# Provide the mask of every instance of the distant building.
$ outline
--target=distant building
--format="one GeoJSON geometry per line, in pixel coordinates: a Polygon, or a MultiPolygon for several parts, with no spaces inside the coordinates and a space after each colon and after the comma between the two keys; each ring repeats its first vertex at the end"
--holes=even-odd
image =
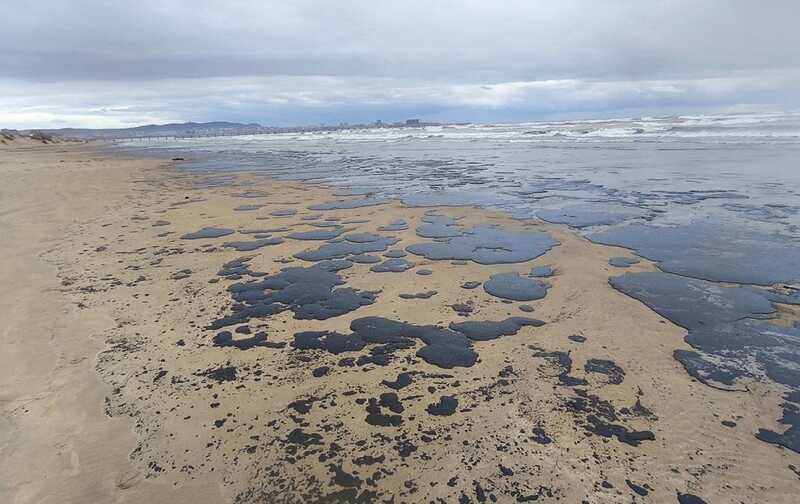
{"type": "Polygon", "coordinates": [[[405,121],[405,125],[408,126],[419,126],[420,124],[420,120],[418,119],[408,119],[405,121]]]}

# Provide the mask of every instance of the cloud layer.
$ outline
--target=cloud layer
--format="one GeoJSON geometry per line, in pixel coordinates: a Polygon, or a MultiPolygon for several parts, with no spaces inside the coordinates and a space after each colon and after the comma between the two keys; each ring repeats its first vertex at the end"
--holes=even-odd
{"type": "Polygon", "coordinates": [[[19,127],[78,126],[123,126],[153,121],[226,119],[278,124],[396,119],[408,116],[448,120],[522,120],[540,117],[613,115],[624,112],[712,109],[743,105],[795,107],[800,99],[800,35],[794,1],[757,2],[729,0],[643,2],[543,1],[480,2],[476,1],[337,2],[193,1],[41,1],[18,3],[0,18],[0,33],[5,33],[0,59],[0,124],[19,127]]]}

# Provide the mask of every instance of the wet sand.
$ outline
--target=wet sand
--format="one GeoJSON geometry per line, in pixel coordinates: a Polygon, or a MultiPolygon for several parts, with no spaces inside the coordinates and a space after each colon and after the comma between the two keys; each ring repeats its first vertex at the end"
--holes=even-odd
{"type": "MultiPolygon", "coordinates": [[[[608,279],[627,273],[658,271],[647,259],[630,265],[631,251],[591,242],[563,226],[472,208],[408,208],[395,201],[356,206],[363,197],[337,197],[327,188],[240,174],[234,180],[185,174],[166,161],[113,159],[86,146],[2,147],[0,161],[6,182],[0,198],[4,254],[2,400],[0,499],[4,502],[384,502],[553,502],[678,502],[682,494],[712,502],[793,502],[800,486],[800,454],[756,439],[754,433],[764,426],[779,432],[783,389],[772,383],[751,380],[731,392],[695,381],[672,355],[675,350],[692,350],[684,341],[687,331],[612,287],[608,279]],[[408,251],[403,258],[388,252],[434,242],[449,226],[420,230],[436,216],[464,229],[491,224],[508,233],[543,233],[559,244],[535,258],[507,264],[482,264],[474,260],[434,260],[408,251]],[[269,311],[242,318],[251,299],[237,292],[281,297],[269,311]],[[507,321],[515,316],[543,322],[513,324],[500,336],[479,323],[474,333],[463,322],[507,321]],[[320,245],[346,249],[371,248],[362,254],[334,254],[332,263],[317,263],[320,245]],[[515,272],[513,289],[483,288],[490,277],[515,272]],[[279,271],[296,267],[315,280],[293,287],[279,271]],[[385,319],[410,324],[394,339],[387,336],[385,319]],[[398,240],[377,250],[370,234],[398,240]],[[530,277],[532,268],[550,265],[554,275],[530,277]],[[431,333],[463,342],[440,348],[431,333]],[[254,293],[247,282],[274,282],[254,293]],[[316,293],[320,277],[330,281],[330,287],[316,293]],[[340,261],[357,256],[350,267],[340,261]]],[[[789,326],[796,318],[795,310],[781,306],[778,321],[789,326]]],[[[481,248],[475,260],[515,251],[502,248],[481,248]]]]}

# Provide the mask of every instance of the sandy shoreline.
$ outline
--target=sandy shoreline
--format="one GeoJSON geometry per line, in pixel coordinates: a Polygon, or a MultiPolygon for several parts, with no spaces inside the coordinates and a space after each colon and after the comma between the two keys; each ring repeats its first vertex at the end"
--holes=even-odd
{"type": "Polygon", "coordinates": [[[3,463],[0,469],[0,500],[6,502],[127,502],[142,499],[158,502],[164,492],[177,492],[175,497],[202,501],[216,489],[211,485],[201,489],[173,489],[154,481],[142,482],[141,473],[127,458],[137,444],[129,419],[108,417],[101,407],[110,387],[102,382],[95,370],[97,353],[105,348],[104,334],[115,322],[108,310],[98,309],[87,316],[63,294],[57,266],[48,255],[63,245],[63,240],[77,222],[92,221],[109,209],[124,204],[132,177],[158,168],[158,161],[115,162],[95,153],[92,148],[69,145],[27,146],[0,150],[3,176],[2,203],[3,266],[2,315],[3,348],[1,382],[3,413],[0,441],[3,463]]]}
{"type": "Polygon", "coordinates": [[[746,392],[722,392],[693,381],[673,357],[686,332],[608,285],[608,278],[629,271],[654,271],[646,260],[623,270],[608,265],[609,258],[632,255],[624,249],[593,244],[562,226],[513,219],[499,213],[467,208],[435,209],[465,227],[489,222],[514,232],[544,231],[561,244],[534,260],[506,265],[455,264],[408,254],[415,266],[400,273],[371,273],[372,264],[357,264],[337,272],[347,288],[378,292],[373,303],[325,320],[296,319],[290,310],[212,331],[204,328],[232,311],[228,286],[238,281],[217,277],[222,264],[249,255],[248,270],[273,275],[286,266],[311,266],[291,256],[325,242],[287,239],[288,231],[263,232],[284,241],[248,252],[222,247],[224,242],[253,240],[253,232],[210,239],[185,240],[179,237],[208,226],[240,230],[291,228],[291,233],[327,229],[309,224],[335,218],[351,232],[373,233],[401,218],[409,228],[383,233],[400,239],[390,250],[425,241],[414,233],[429,209],[387,205],[319,211],[306,207],[338,199],[326,188],[241,175],[235,184],[218,186],[167,168],[163,161],[111,159],[90,147],[54,145],[36,148],[3,148],[0,163],[6,181],[0,198],[4,254],[2,400],[0,499],[4,502],[281,502],[346,501],[455,502],[463,495],[473,503],[494,494],[499,503],[527,498],[568,502],[676,502],[677,493],[698,495],[708,502],[792,502],[798,490],[799,455],[756,440],[752,433],[767,424],[778,431],[780,390],[763,383],[750,383],[746,392]],[[471,344],[479,359],[472,367],[443,368],[415,356],[415,348],[397,350],[387,365],[342,363],[343,358],[367,355],[369,348],[347,353],[293,349],[295,332],[334,331],[349,335],[352,321],[371,316],[444,328],[468,320],[494,321],[527,316],[546,322],[540,327],[521,327],[515,334],[471,344]],[[486,282],[493,273],[528,271],[546,264],[557,270],[544,299],[506,303],[481,288],[462,289],[464,281],[486,282]],[[216,333],[246,325],[251,332],[232,335],[237,342],[263,330],[278,349],[257,345],[246,350],[213,344],[216,333]],[[653,437],[624,443],[619,435],[586,434],[593,418],[635,433],[651,432],[653,437]],[[459,405],[449,417],[431,414],[430,406],[443,396],[455,398],[459,405]],[[379,426],[364,421],[374,405],[383,416],[399,415],[400,426],[379,426]],[[613,362],[625,375],[588,371],[592,359],[613,362]],[[412,383],[397,390],[385,386],[401,373],[412,373],[412,383]],[[235,379],[212,379],[214,370],[235,368],[235,379]],[[402,299],[400,295],[433,291],[429,299],[402,299]],[[579,392],[564,379],[586,380],[579,392]],[[260,208],[233,210],[249,203],[260,208]]]}

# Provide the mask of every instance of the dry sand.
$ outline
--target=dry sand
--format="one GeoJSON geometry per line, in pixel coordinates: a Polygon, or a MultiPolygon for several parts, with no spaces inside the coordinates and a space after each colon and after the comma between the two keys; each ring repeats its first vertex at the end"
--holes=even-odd
{"type": "MultiPolygon", "coordinates": [[[[110,159],[86,146],[35,146],[0,145],[0,230],[3,248],[0,385],[3,413],[0,430],[0,502],[291,502],[338,501],[451,502],[512,501],[528,498],[546,502],[677,502],[677,492],[694,494],[710,502],[797,502],[800,455],[756,440],[752,433],[764,425],[780,431],[780,389],[752,382],[743,393],[717,390],[693,381],[671,355],[676,348],[685,348],[684,331],[608,285],[608,278],[624,271],[607,265],[610,257],[631,254],[622,249],[592,244],[566,228],[477,209],[437,209],[438,214],[462,217],[461,224],[493,223],[509,230],[544,230],[562,244],[536,260],[512,265],[455,264],[408,255],[416,267],[401,273],[373,273],[365,263],[338,272],[349,288],[380,290],[375,303],[327,320],[296,320],[290,310],[248,323],[253,333],[264,329],[271,343],[287,342],[285,348],[214,347],[208,324],[231,311],[230,280],[216,276],[224,262],[251,255],[250,270],[273,275],[286,266],[310,266],[291,255],[324,243],[291,239],[247,253],[222,247],[223,242],[253,239],[242,233],[214,239],[184,240],[179,236],[209,226],[242,229],[287,227],[297,232],[315,229],[301,218],[317,213],[347,221],[357,232],[372,232],[398,218],[409,221],[409,230],[387,233],[402,239],[392,250],[425,241],[413,232],[426,210],[393,204],[346,210],[310,211],[305,207],[336,198],[325,188],[240,175],[233,185],[185,175],[161,161],[110,159]],[[351,320],[374,315],[421,325],[527,316],[545,321],[542,327],[522,327],[517,334],[473,343],[480,360],[472,367],[443,369],[414,356],[417,348],[399,350],[389,365],[341,366],[341,359],[369,354],[368,349],[335,355],[319,350],[296,350],[290,345],[296,331],[348,331],[351,320]],[[494,272],[526,272],[539,264],[556,267],[546,298],[530,302],[532,314],[477,289],[461,289],[463,281],[486,281],[494,272]],[[403,408],[400,427],[367,424],[368,401],[395,391],[381,383],[409,370],[414,383],[396,391],[403,408]],[[587,425],[604,415],[629,431],[651,431],[655,439],[633,445],[587,431],[587,425]],[[612,359],[625,373],[621,384],[583,369],[588,359],[612,359]],[[563,386],[562,369],[542,352],[562,352],[572,358],[571,378],[587,380],[584,387],[563,386]],[[459,400],[451,416],[432,416],[426,408],[444,394],[459,400]],[[219,368],[236,368],[235,380],[218,382],[206,373],[219,368]],[[400,299],[399,293],[438,292],[428,299],[400,299]],[[449,306],[469,303],[473,312],[466,319],[449,306]],[[238,193],[259,190],[269,194],[262,198],[241,198],[238,193]],[[296,400],[309,400],[309,411],[288,407],[296,400]],[[254,211],[233,211],[242,204],[265,204],[254,211]],[[269,213],[290,207],[296,214],[279,218],[269,213]],[[321,365],[330,368],[325,376],[313,376],[321,365]],[[639,497],[626,480],[648,492],[639,497]],[[585,336],[583,344],[567,338],[585,336]]],[[[627,271],[655,270],[644,260],[627,271]]]]}
{"type": "Polygon", "coordinates": [[[63,290],[59,276],[59,266],[47,258],[65,246],[65,236],[75,233],[77,223],[94,221],[111,209],[124,207],[133,194],[132,178],[156,169],[158,162],[120,162],[107,160],[82,147],[40,144],[20,140],[0,148],[0,230],[2,253],[2,289],[0,295],[2,350],[0,357],[0,398],[3,408],[0,431],[0,502],[15,503],[161,502],[172,499],[176,501],[220,502],[220,491],[214,482],[193,483],[176,488],[156,480],[143,480],[143,471],[132,464],[129,455],[138,443],[129,418],[110,418],[103,410],[104,397],[112,390],[96,373],[97,354],[104,349],[106,333],[115,326],[114,314],[107,307],[85,312],[63,290]]]}

